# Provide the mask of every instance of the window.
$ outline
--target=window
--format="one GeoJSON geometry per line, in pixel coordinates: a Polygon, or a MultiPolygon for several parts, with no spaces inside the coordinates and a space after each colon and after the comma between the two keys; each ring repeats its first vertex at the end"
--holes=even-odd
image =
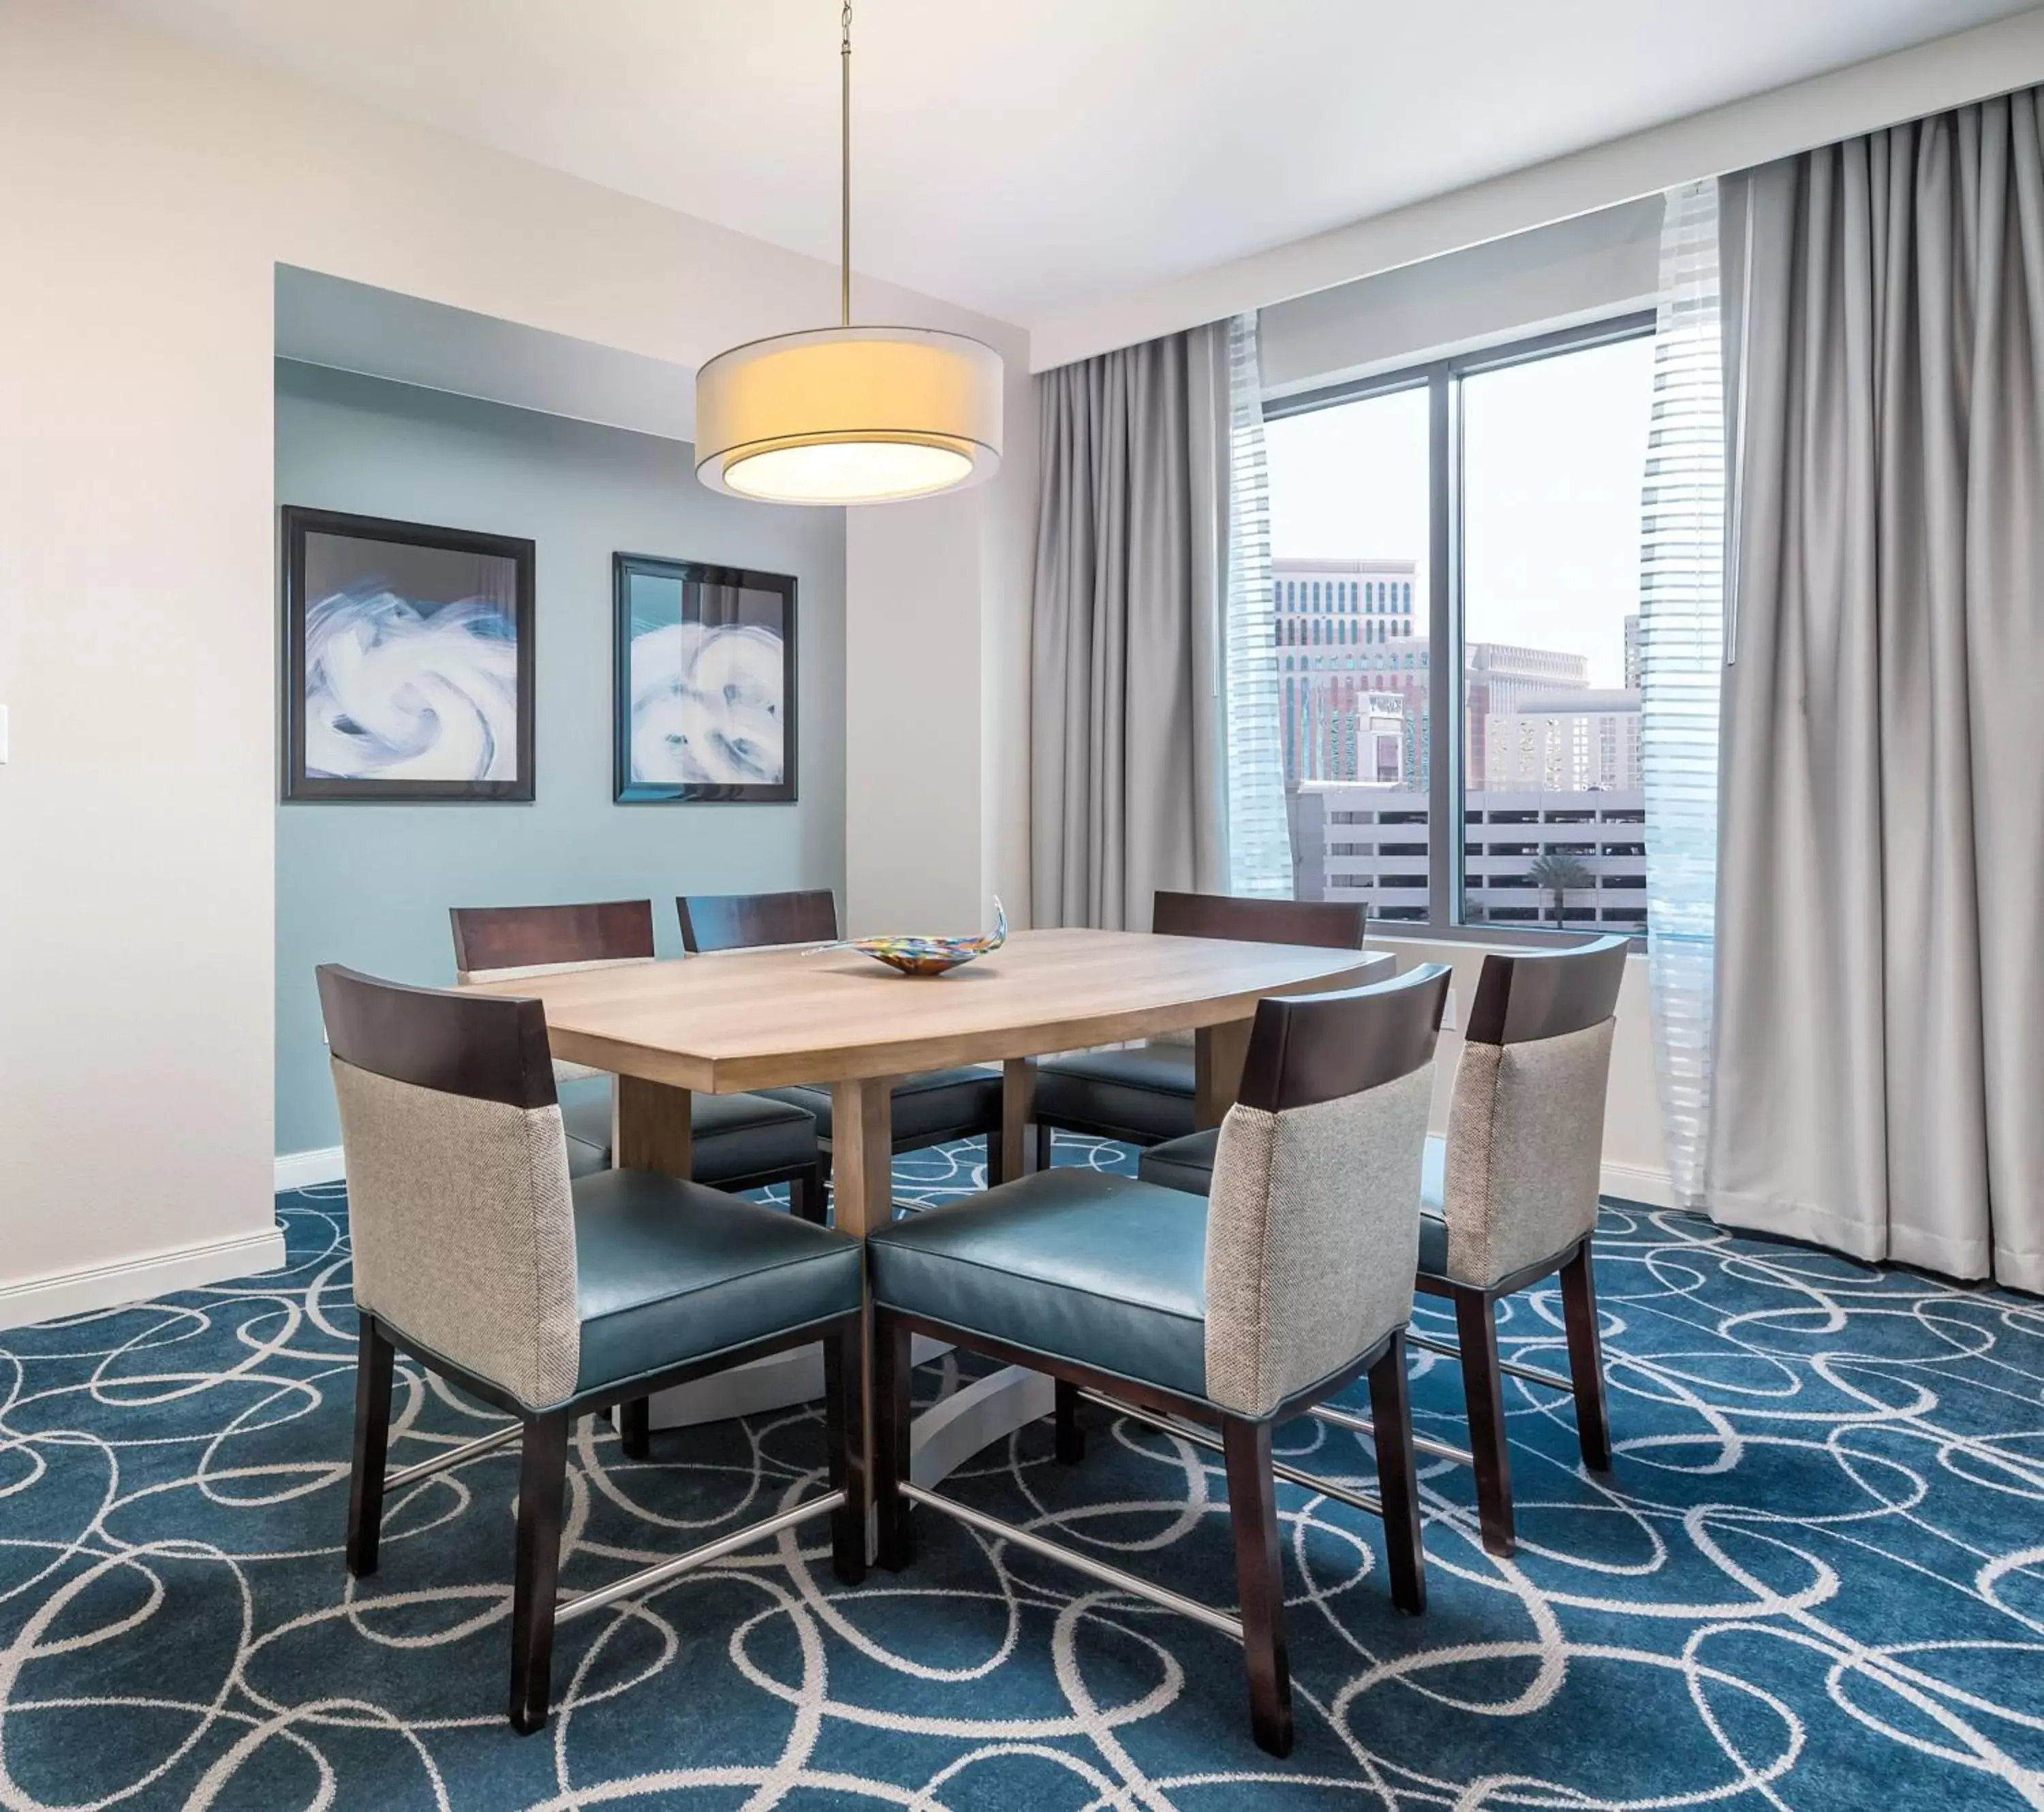
{"type": "Polygon", "coordinates": [[[1364,674],[1313,670],[1285,698],[1285,773],[1299,896],[1324,896],[1333,849],[1322,827],[1344,822],[1413,825],[1405,837],[1343,859],[1346,885],[1374,889],[1374,913],[1442,931],[1488,924],[1642,930],[1645,911],[1639,697],[1626,666],[1627,620],[1639,610],[1642,489],[1654,404],[1654,319],[1638,314],[1266,405],[1272,555],[1281,586],[1354,559],[1385,575],[1344,586],[1345,608],[1361,615],[1364,674]],[[1462,826],[1505,827],[1494,844],[1462,826]]]}
{"type": "MultiPolygon", "coordinates": [[[[1416,575],[1424,570],[1430,535],[1429,394],[1423,382],[1401,390],[1288,423],[1285,449],[1266,434],[1273,467],[1273,527],[1282,509],[1274,474],[1291,450],[1286,494],[1293,501],[1289,534],[1273,539],[1273,579],[1278,585],[1340,586],[1342,617],[1326,640],[1345,650],[1381,643],[1378,578],[1315,579],[1366,551],[1374,564],[1389,555],[1416,575]],[[1389,450],[1404,478],[1362,497],[1346,478],[1358,460],[1375,457],[1366,442],[1389,450]],[[1364,547],[1343,546],[1360,534],[1364,547]]],[[[1353,655],[1319,662],[1280,702],[1285,774],[1295,848],[1312,846],[1297,867],[1311,870],[1315,890],[1324,886],[1331,851],[1323,828],[1345,821],[1347,802],[1338,789],[1367,787],[1370,799],[1358,822],[1373,822],[1385,797],[1420,811],[1418,839],[1425,838],[1427,747],[1413,730],[1427,710],[1424,683],[1356,670],[1379,664],[1376,656],[1358,662],[1353,655]],[[1324,785],[1337,790],[1335,797],[1319,802],[1312,790],[1324,785]]],[[[1424,887],[1397,902],[1407,916],[1426,917],[1424,887]]],[[[1427,866],[1424,846],[1398,867],[1408,873],[1427,866]]]]}
{"type": "MultiPolygon", "coordinates": [[[[1637,336],[1525,359],[1465,375],[1458,384],[1462,471],[1463,783],[1469,796],[1518,796],[1538,806],[1543,833],[1527,855],[1553,857],[1542,869],[1549,923],[1593,917],[1599,888],[1627,878],[1573,827],[1594,823],[1594,800],[1627,806],[1642,800],[1639,696],[1624,686],[1627,618],[1638,610],[1642,482],[1653,401],[1653,339],[1637,336]]],[[[1523,903],[1465,881],[1460,922],[1481,924],[1490,905],[1523,903]]],[[[1643,886],[1643,862],[1631,869],[1643,886]]]]}

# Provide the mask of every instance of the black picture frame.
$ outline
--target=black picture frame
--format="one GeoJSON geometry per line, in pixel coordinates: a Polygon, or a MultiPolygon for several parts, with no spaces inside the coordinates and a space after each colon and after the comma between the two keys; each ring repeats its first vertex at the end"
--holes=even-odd
{"type": "Polygon", "coordinates": [[[798,799],[799,751],[797,582],[793,576],[688,560],[618,552],[613,558],[613,795],[617,804],[793,804],[798,799]],[[635,777],[633,757],[633,582],[640,579],[680,584],[679,623],[701,622],[703,588],[717,588],[747,596],[726,606],[743,612],[723,626],[764,629],[770,617],[779,639],[778,720],[781,739],[778,780],[635,777]]]}
{"type": "MultiPolygon", "coordinates": [[[[535,542],[526,539],[298,506],[282,509],[283,620],[282,797],[286,802],[411,803],[530,803],[536,798],[535,678],[535,542]],[[313,607],[332,596],[330,572],[316,585],[321,598],[308,597],[309,555],[316,539],[363,543],[358,565],[366,582],[380,572],[402,573],[402,551],[436,552],[508,563],[508,570],[496,574],[497,609],[509,620],[514,651],[513,776],[490,778],[384,778],[371,772],[344,775],[309,769],[308,624],[313,607]],[[379,569],[376,547],[393,550],[379,569]]],[[[320,560],[328,567],[337,563],[334,550],[320,549],[320,560]]],[[[413,562],[414,573],[429,573],[428,563],[413,562]]]]}

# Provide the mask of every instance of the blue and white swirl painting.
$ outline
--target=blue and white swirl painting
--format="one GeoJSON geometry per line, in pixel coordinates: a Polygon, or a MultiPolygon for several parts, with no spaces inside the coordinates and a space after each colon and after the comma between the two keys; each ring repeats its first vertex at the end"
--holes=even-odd
{"type": "Polygon", "coordinates": [[[517,648],[509,617],[487,601],[474,598],[428,610],[387,589],[331,594],[312,605],[306,623],[306,767],[310,774],[336,778],[467,781],[515,779],[517,648]]]}
{"type": "Polygon", "coordinates": [[[621,799],[783,799],[793,797],[789,638],[793,582],[748,574],[743,583],[700,578],[683,563],[628,559],[621,563],[621,598],[628,647],[620,700],[621,799]]]}
{"type": "Polygon", "coordinates": [[[520,659],[517,560],[503,555],[403,545],[315,531],[306,536],[302,701],[305,774],[309,779],[344,781],[488,783],[519,781],[520,659]]]}

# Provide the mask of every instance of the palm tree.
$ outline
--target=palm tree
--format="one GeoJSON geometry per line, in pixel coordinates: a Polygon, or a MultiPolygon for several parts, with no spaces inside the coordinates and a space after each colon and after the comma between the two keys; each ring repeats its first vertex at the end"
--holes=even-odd
{"type": "Polygon", "coordinates": [[[1589,889],[1594,885],[1594,875],[1581,858],[1572,854],[1550,850],[1542,852],[1527,867],[1527,883],[1553,896],[1554,921],[1558,927],[1563,923],[1566,893],[1589,889]]]}

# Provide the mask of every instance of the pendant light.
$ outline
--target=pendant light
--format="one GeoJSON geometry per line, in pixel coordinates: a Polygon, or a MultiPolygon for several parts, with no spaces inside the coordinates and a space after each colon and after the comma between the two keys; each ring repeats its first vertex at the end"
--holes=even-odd
{"type": "Polygon", "coordinates": [[[984,343],[954,333],[909,327],[853,326],[851,313],[851,5],[841,15],[841,321],[839,326],[782,335],[740,346],[713,358],[698,370],[696,388],[697,475],[710,489],[764,501],[832,506],[920,497],[982,482],[999,470],[1004,377],[1000,356],[984,343]]]}

